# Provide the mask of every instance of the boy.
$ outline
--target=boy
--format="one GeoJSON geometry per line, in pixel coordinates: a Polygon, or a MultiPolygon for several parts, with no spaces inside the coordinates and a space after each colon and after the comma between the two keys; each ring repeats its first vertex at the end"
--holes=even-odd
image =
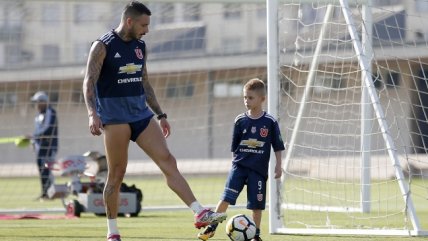
{"type": "MultiPolygon", "coordinates": [[[[281,153],[285,148],[281,136],[279,127],[277,121],[270,115],[263,111],[262,106],[266,98],[266,92],[264,82],[256,78],[249,80],[243,87],[244,103],[248,111],[237,116],[235,120],[231,150],[233,154],[233,161],[231,170],[227,179],[224,192],[221,199],[217,205],[216,212],[224,213],[230,204],[235,205],[237,199],[244,186],[247,185],[247,208],[252,210],[252,216],[257,228],[256,234],[252,241],[261,241],[260,234],[260,227],[262,212],[265,208],[266,196],[266,183],[268,176],[268,169],[271,147],[275,152],[276,161],[275,172],[275,178],[280,178],[282,174],[281,163],[281,153]]],[[[206,227],[204,231],[198,234],[198,238],[205,241],[214,236],[218,224],[212,224],[206,227]]]]}

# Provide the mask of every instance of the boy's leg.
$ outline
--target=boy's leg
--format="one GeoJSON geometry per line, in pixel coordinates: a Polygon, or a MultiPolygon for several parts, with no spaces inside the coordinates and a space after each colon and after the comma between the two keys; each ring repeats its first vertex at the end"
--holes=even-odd
{"type": "Polygon", "coordinates": [[[106,210],[108,233],[108,240],[120,240],[119,232],[117,227],[118,203],[120,192],[120,188],[126,169],[128,157],[128,153],[127,153],[129,144],[130,130],[129,125],[125,124],[121,124],[119,125],[106,125],[104,128],[104,141],[107,161],[108,169],[108,173],[103,193],[106,210]]]}
{"type": "Polygon", "coordinates": [[[175,157],[171,154],[167,146],[165,138],[163,135],[159,126],[154,119],[151,119],[147,127],[138,137],[136,141],[139,147],[143,149],[148,156],[155,162],[165,176],[167,184],[171,190],[173,190],[185,204],[192,208],[195,214],[195,224],[198,228],[203,227],[211,223],[216,223],[224,221],[227,215],[223,213],[219,214],[202,208],[197,201],[189,185],[178,169],[175,157]]]}
{"type": "MultiPolygon", "coordinates": [[[[218,212],[225,212],[230,204],[235,205],[237,199],[240,193],[243,189],[247,180],[248,174],[248,169],[240,167],[236,165],[232,165],[232,168],[229,173],[221,200],[217,205],[216,210],[218,212]]],[[[198,234],[198,238],[205,241],[214,236],[217,225],[209,225],[205,230],[198,234]]]]}
{"type": "Polygon", "coordinates": [[[230,204],[229,202],[221,200],[222,201],[219,201],[216,207],[215,211],[218,212],[222,213],[227,211],[228,208],[230,204]]]}
{"type": "Polygon", "coordinates": [[[260,229],[262,214],[262,210],[258,209],[254,210],[252,210],[252,216],[256,226],[256,233],[255,237],[259,237],[260,235],[260,229]]]}
{"type": "Polygon", "coordinates": [[[249,175],[247,186],[247,193],[248,203],[247,208],[252,210],[252,216],[255,223],[256,229],[256,234],[252,241],[261,241],[260,234],[260,228],[262,215],[262,211],[265,209],[266,199],[266,180],[263,176],[253,170],[249,175]]]}

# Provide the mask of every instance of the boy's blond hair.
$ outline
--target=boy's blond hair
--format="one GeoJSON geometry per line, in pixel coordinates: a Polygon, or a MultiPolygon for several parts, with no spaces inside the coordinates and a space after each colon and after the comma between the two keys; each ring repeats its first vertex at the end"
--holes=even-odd
{"type": "Polygon", "coordinates": [[[257,78],[252,78],[254,79],[250,79],[244,86],[244,90],[248,90],[257,92],[258,94],[262,96],[266,96],[266,92],[265,85],[263,81],[257,78]]]}

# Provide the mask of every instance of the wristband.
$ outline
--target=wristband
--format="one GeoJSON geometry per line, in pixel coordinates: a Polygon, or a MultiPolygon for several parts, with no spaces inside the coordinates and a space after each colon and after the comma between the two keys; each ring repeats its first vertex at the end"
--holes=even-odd
{"type": "Polygon", "coordinates": [[[158,120],[161,120],[163,118],[167,119],[167,114],[165,113],[161,113],[163,114],[159,114],[157,117],[158,120]]]}

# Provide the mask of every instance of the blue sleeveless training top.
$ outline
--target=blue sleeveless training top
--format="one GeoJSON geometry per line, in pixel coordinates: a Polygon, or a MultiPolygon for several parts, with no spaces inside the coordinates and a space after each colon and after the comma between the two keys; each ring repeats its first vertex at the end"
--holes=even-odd
{"type": "Polygon", "coordinates": [[[142,83],[142,78],[144,69],[146,53],[145,44],[143,40],[134,40],[127,42],[123,41],[112,29],[97,40],[101,42],[106,46],[107,51],[96,87],[97,101],[97,113],[104,124],[111,124],[128,123],[140,120],[149,117],[153,112],[147,107],[145,92],[142,83]]]}

